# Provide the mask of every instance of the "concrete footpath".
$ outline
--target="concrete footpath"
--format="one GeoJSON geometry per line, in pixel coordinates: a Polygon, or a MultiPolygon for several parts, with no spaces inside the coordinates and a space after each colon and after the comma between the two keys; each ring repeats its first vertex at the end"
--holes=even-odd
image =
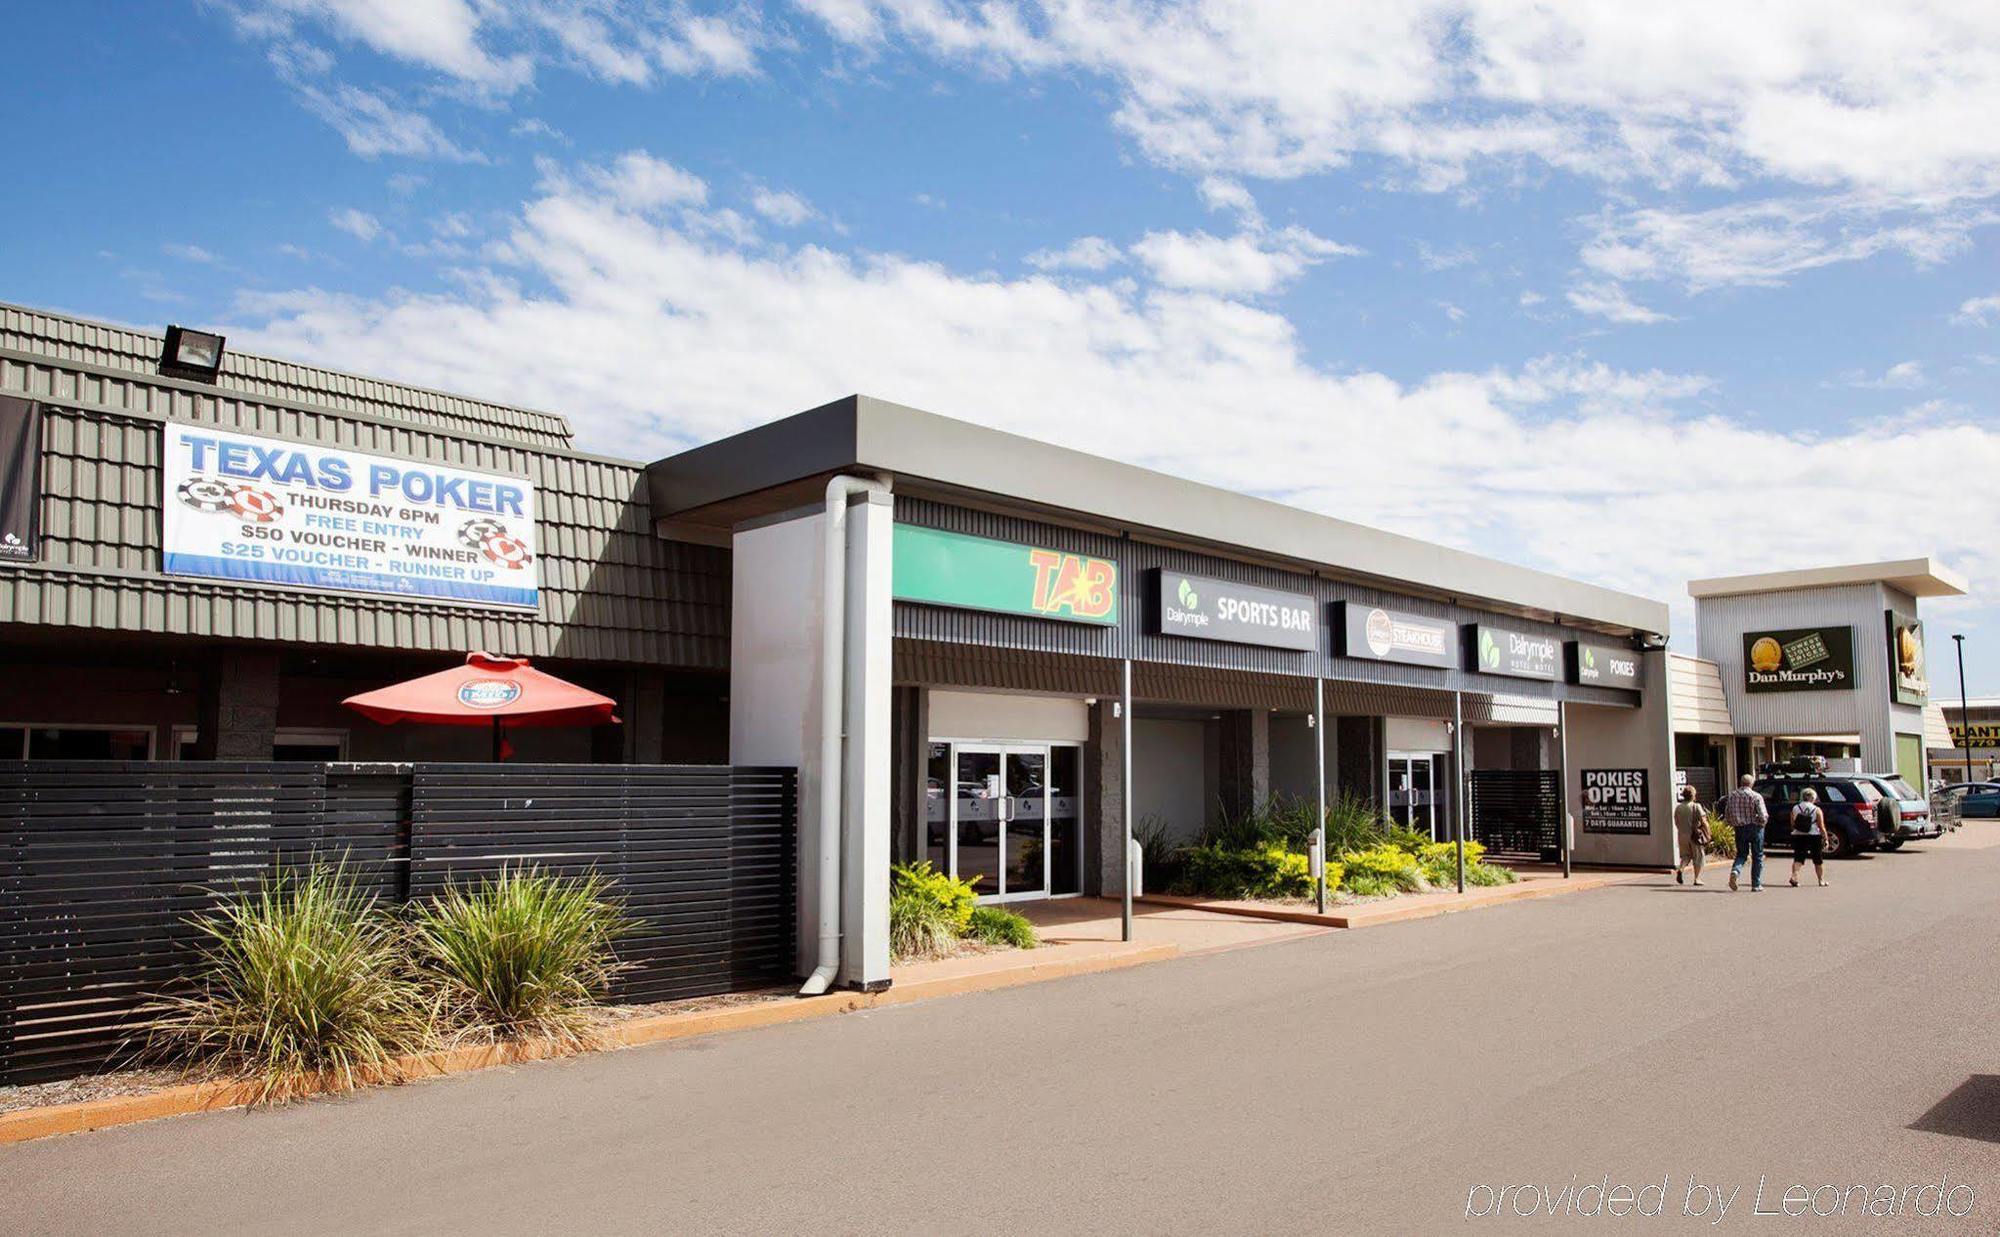
{"type": "MultiPolygon", "coordinates": [[[[343,1231],[888,1232],[1431,1232],[1464,1223],[1492,1189],[1595,1183],[1666,1186],[1674,1224],[1712,1233],[1712,1216],[1680,1216],[1694,1184],[1736,1191],[1729,1222],[1744,1229],[1761,1179],[1768,1209],[1788,1185],[1967,1183],[1977,1197],[1969,1222],[1850,1220],[1850,1229],[1993,1232],[2000,1217],[2000,1101],[1990,1028],[2000,1024],[2000,985],[1989,960],[2000,931],[2000,852],[1951,841],[1833,865],[1833,889],[1773,887],[1760,895],[1650,883],[1419,921],[1382,933],[1319,932],[1259,948],[1189,955],[1156,965],[628,1051],[491,1071],[277,1111],[212,1114],[0,1149],[9,1230],[34,1233],[343,1231]]],[[[1479,1216],[1478,1228],[1548,1232],[1550,1220],[1479,1216]]]]}

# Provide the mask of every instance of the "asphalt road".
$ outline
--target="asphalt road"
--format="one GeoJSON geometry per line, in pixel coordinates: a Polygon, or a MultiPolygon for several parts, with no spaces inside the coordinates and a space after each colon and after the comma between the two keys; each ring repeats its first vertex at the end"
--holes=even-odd
{"type": "Polygon", "coordinates": [[[1835,887],[1736,893],[1641,884],[968,997],[444,1080],[276,1111],[206,1115],[0,1149],[0,1230],[35,1233],[320,1231],[943,1232],[1407,1232],[1675,1225],[1737,1231],[2000,1230],[2000,979],[1993,964],[2000,933],[2000,850],[1931,845],[1832,866],[1835,887]],[[1760,1177],[1763,1210],[1781,1213],[1786,1187],[1842,1187],[1843,1218],[1754,1214],[1760,1177]],[[1606,1182],[1631,1186],[1661,1218],[1574,1218],[1606,1182]],[[1688,1216],[1690,1182],[1737,1191],[1725,1215],[1688,1216]],[[1559,1218],[1473,1214],[1523,1208],[1551,1186],[1559,1218]],[[1904,1213],[1887,1221],[1856,1214],[1887,1185],[1904,1213]],[[1967,1218],[1910,1214],[1948,1202],[1967,1218]]]}

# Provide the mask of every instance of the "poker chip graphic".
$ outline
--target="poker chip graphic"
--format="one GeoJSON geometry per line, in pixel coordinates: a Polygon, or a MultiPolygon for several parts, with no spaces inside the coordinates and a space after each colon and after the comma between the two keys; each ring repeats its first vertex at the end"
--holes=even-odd
{"type": "Polygon", "coordinates": [[[498,520],[487,518],[475,518],[465,522],[458,531],[458,539],[469,548],[482,549],[485,542],[490,538],[508,535],[508,528],[498,520]]]}
{"type": "Polygon", "coordinates": [[[183,482],[178,489],[179,500],[185,505],[198,511],[217,512],[229,509],[232,504],[232,488],[224,483],[206,478],[195,478],[183,482]]]}
{"type": "Polygon", "coordinates": [[[481,553],[491,561],[501,566],[512,569],[525,568],[533,559],[526,545],[518,539],[503,533],[486,538],[480,545],[481,553]]]}
{"type": "Polygon", "coordinates": [[[283,509],[276,497],[267,492],[247,486],[239,486],[231,492],[228,508],[243,519],[254,522],[267,523],[278,519],[283,509]]]}

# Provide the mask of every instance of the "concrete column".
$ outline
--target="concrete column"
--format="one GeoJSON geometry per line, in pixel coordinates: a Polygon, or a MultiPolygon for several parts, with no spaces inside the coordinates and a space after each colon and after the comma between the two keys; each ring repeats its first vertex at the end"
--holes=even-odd
{"type": "Polygon", "coordinates": [[[1270,713],[1267,709],[1228,710],[1221,715],[1220,734],[1218,798],[1224,811],[1233,819],[1250,815],[1268,803],[1270,791],[1270,713]]]}
{"type": "Polygon", "coordinates": [[[928,689],[915,684],[892,687],[892,746],[893,856],[896,863],[910,862],[927,857],[926,829],[928,758],[928,689]]]}
{"type": "MultiPolygon", "coordinates": [[[[1088,738],[1083,752],[1085,803],[1085,892],[1101,897],[1122,897],[1125,885],[1124,867],[1119,859],[1123,826],[1123,739],[1122,720],[1113,717],[1113,702],[1103,699],[1089,710],[1088,738]]],[[[1135,778],[1144,776],[1144,770],[1135,768],[1135,778]]]]}
{"type": "Polygon", "coordinates": [[[277,652],[258,648],[223,649],[200,679],[197,759],[265,762],[273,758],[280,691],[280,666],[277,652]]]}
{"type": "Polygon", "coordinates": [[[891,589],[893,502],[887,493],[872,493],[850,508],[848,519],[847,662],[845,669],[845,724],[846,730],[841,983],[872,992],[889,986],[889,902],[893,820],[891,765],[892,594],[891,589]]]}

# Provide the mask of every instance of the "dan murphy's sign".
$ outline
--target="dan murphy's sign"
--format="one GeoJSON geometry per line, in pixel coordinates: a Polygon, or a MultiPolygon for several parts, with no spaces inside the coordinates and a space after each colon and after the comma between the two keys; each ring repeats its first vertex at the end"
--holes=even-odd
{"type": "Polygon", "coordinates": [[[1340,602],[1337,629],[1341,635],[1340,654],[1346,657],[1449,669],[1456,665],[1459,623],[1355,602],[1340,602]]]}
{"type": "Polygon", "coordinates": [[[1811,690],[1849,690],[1854,684],[1853,629],[1849,626],[1745,632],[1743,636],[1745,690],[1752,693],[1811,690]]]}
{"type": "Polygon", "coordinates": [[[174,574],[278,587],[302,587],[391,596],[534,608],[538,599],[535,486],[523,479],[207,428],[169,424],[164,429],[165,459],[163,497],[164,571],[174,574]]]}
{"type": "Polygon", "coordinates": [[[1468,638],[1475,671],[1486,673],[1554,682],[1559,677],[1562,665],[1562,643],[1553,637],[1488,623],[1473,624],[1468,638]]]}
{"type": "Polygon", "coordinates": [[[1118,564],[1110,560],[1039,547],[898,523],[893,530],[893,594],[896,599],[935,605],[1114,626],[1119,618],[1118,564]]]}
{"type": "Polygon", "coordinates": [[[1312,596],[1161,569],[1153,571],[1158,633],[1311,652],[1318,647],[1318,628],[1312,596]]]}

